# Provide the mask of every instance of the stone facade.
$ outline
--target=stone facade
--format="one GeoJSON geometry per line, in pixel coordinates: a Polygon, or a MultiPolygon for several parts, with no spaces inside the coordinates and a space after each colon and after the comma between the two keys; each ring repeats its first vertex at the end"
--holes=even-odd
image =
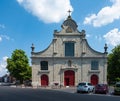
{"type": "Polygon", "coordinates": [[[100,83],[107,83],[107,47],[106,43],[104,48],[105,50],[103,53],[93,50],[89,45],[86,38],[85,37],[85,30],[79,31],[78,31],[76,22],[72,19],[70,15],[69,15],[67,19],[63,22],[61,31],[54,30],[54,37],[51,44],[50,44],[48,48],[40,52],[34,52],[34,45],[32,45],[31,60],[32,58],[32,82],[33,86],[49,86],[55,83],[56,83],[63,86],[75,86],[80,82],[85,81],[90,82],[95,85],[95,84],[100,83]]]}

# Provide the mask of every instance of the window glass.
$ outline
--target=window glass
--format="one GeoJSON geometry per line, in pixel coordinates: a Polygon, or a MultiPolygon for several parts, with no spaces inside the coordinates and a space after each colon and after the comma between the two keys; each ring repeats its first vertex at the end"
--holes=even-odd
{"type": "Polygon", "coordinates": [[[74,43],[72,42],[65,42],[65,56],[74,56],[74,43]]]}
{"type": "Polygon", "coordinates": [[[120,87],[120,84],[116,84],[116,87],[120,87]]]}
{"type": "Polygon", "coordinates": [[[91,64],[91,70],[98,70],[99,65],[98,61],[92,61],[91,64]]]}
{"type": "Polygon", "coordinates": [[[79,86],[85,86],[87,84],[85,83],[79,83],[79,86]]]}
{"type": "Polygon", "coordinates": [[[48,70],[48,62],[46,61],[41,61],[40,65],[41,63],[41,70],[48,70]]]}
{"type": "Polygon", "coordinates": [[[87,84],[91,86],[93,84],[89,83],[87,84]]]}

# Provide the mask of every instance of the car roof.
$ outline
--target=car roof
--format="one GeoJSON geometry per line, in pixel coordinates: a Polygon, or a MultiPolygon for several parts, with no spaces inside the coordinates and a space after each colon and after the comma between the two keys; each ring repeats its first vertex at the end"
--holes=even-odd
{"type": "Polygon", "coordinates": [[[78,83],[78,85],[81,84],[92,84],[89,82],[82,82],[78,83]]]}
{"type": "Polygon", "coordinates": [[[108,85],[106,84],[96,84],[99,85],[108,85]]]}
{"type": "Polygon", "coordinates": [[[89,82],[78,82],[81,83],[91,83],[89,82]]]}

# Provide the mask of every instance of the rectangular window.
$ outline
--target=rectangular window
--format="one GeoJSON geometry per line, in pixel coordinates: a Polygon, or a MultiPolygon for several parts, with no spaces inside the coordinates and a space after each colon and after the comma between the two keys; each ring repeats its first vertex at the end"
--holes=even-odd
{"type": "Polygon", "coordinates": [[[72,42],[65,42],[65,56],[74,56],[74,43],[72,42]]]}
{"type": "Polygon", "coordinates": [[[48,62],[46,61],[41,61],[41,70],[48,70],[48,62]]]}
{"type": "Polygon", "coordinates": [[[91,64],[91,70],[98,70],[99,64],[99,62],[97,61],[92,61],[91,64]]]}

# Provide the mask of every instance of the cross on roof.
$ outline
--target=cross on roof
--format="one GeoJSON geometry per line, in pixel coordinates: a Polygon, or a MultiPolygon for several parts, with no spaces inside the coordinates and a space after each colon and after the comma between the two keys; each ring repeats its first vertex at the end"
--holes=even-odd
{"type": "Polygon", "coordinates": [[[72,11],[70,10],[68,10],[69,15],[69,17],[72,11]]]}

